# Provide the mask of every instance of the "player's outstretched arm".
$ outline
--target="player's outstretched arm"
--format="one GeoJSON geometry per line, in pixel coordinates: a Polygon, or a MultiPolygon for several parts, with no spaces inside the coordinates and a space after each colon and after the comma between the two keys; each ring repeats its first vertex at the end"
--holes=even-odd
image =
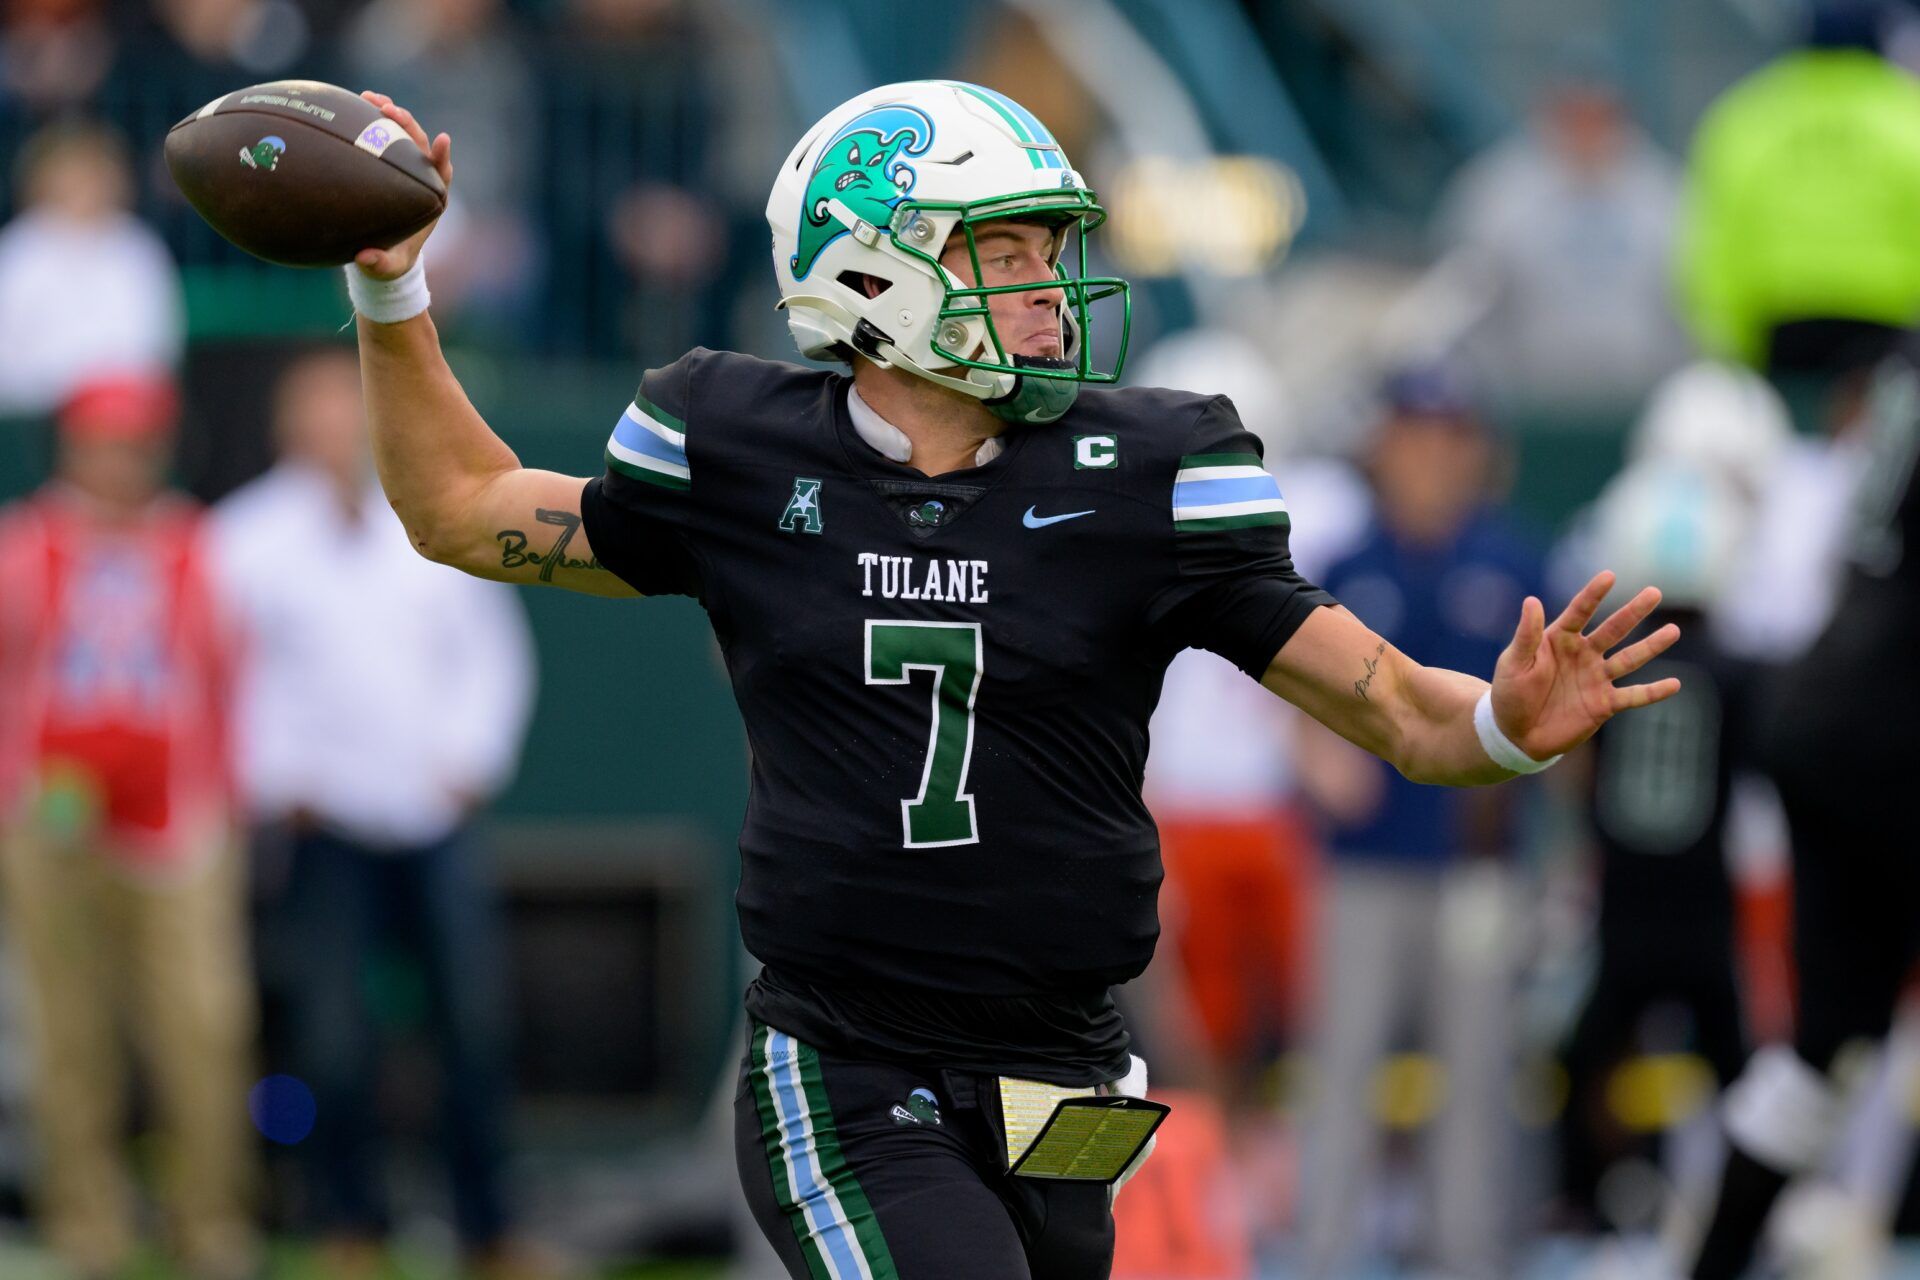
{"type": "MultiPolygon", "coordinates": [[[[581,524],[581,478],[522,468],[517,457],[473,408],[445,360],[430,316],[425,312],[396,323],[379,323],[362,316],[356,319],[363,388],[378,470],[385,493],[421,555],[478,576],[513,583],[553,585],[604,596],[633,596],[637,592],[597,561],[581,524]]],[[[396,280],[413,266],[432,226],[388,250],[363,250],[353,268],[381,280],[396,280]]],[[[431,142],[412,115],[382,94],[363,94],[406,131],[451,184],[451,140],[444,132],[431,142]]]]}
{"type": "Polygon", "coordinates": [[[1491,759],[1474,724],[1475,704],[1490,687],[1493,719],[1507,739],[1535,761],[1549,760],[1590,737],[1612,714],[1668,698],[1680,689],[1674,678],[1633,686],[1615,685],[1671,646],[1680,632],[1671,624],[1609,655],[1658,606],[1659,590],[1648,586],[1593,630],[1585,630],[1615,581],[1610,572],[1592,579],[1549,627],[1539,599],[1527,598],[1513,639],[1498,661],[1491,685],[1471,675],[1414,663],[1342,608],[1318,608],[1297,630],[1270,665],[1263,683],[1345,738],[1387,760],[1414,781],[1461,785],[1486,784],[1515,776],[1491,759]]]}

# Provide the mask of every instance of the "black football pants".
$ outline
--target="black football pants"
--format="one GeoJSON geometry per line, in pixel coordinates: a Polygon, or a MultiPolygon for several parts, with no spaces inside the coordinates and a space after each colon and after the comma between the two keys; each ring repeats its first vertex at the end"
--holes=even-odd
{"type": "Polygon", "coordinates": [[[1888,1034],[1900,995],[1920,948],[1920,856],[1916,856],[1913,835],[1890,794],[1864,797],[1830,781],[1823,786],[1782,778],[1780,788],[1793,842],[1794,890],[1794,949],[1799,988],[1799,1015],[1795,1049],[1816,1070],[1828,1071],[1842,1047],[1856,1040],[1880,1041],[1888,1034]]]}
{"type": "MultiPolygon", "coordinates": [[[[1792,834],[1794,876],[1794,955],[1800,993],[1794,1052],[1817,1072],[1830,1073],[1841,1050],[1853,1042],[1884,1040],[1920,945],[1920,864],[1899,808],[1907,798],[1897,786],[1863,784],[1860,779],[1828,775],[1804,757],[1775,775],[1792,834]]],[[[1689,1274],[1696,1280],[1731,1280],[1748,1272],[1757,1241],[1776,1200],[1795,1170],[1777,1169],[1737,1147],[1730,1152],[1706,1235],[1689,1274]]]]}
{"type": "Polygon", "coordinates": [[[765,1024],[749,1021],[750,1038],[735,1099],[737,1162],[742,1185],[755,1219],[795,1280],[1106,1280],[1115,1238],[1106,1185],[1024,1179],[1005,1174],[995,1078],[964,1071],[930,1070],[829,1056],[765,1024]]]}

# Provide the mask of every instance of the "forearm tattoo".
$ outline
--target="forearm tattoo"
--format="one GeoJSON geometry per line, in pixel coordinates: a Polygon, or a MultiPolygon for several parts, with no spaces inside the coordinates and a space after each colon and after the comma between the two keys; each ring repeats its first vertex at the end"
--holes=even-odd
{"type": "Polygon", "coordinates": [[[545,552],[528,550],[529,540],[523,531],[515,529],[501,530],[495,536],[502,546],[501,566],[505,569],[517,569],[529,565],[540,565],[539,582],[551,582],[556,569],[602,571],[605,567],[595,558],[582,559],[567,556],[565,551],[579,530],[581,518],[577,513],[563,510],[537,509],[535,513],[537,522],[560,527],[560,532],[551,549],[545,552]]]}
{"type": "Polygon", "coordinates": [[[1376,675],[1387,644],[1383,640],[1377,647],[1373,656],[1363,660],[1366,673],[1364,677],[1354,681],[1353,686],[1355,692],[1361,699],[1370,701],[1369,688],[1376,675]]]}

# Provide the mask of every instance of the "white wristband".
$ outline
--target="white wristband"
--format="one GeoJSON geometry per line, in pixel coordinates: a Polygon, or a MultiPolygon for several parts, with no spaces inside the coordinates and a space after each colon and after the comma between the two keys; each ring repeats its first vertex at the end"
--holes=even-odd
{"type": "Polygon", "coordinates": [[[394,324],[426,312],[430,302],[422,252],[417,255],[411,267],[403,275],[391,280],[376,280],[354,263],[347,263],[345,268],[349,298],[356,313],[377,323],[394,324]]]}
{"type": "Polygon", "coordinates": [[[1562,758],[1558,755],[1543,761],[1534,759],[1508,738],[1496,723],[1491,700],[1491,689],[1482,693],[1474,709],[1474,725],[1479,741],[1486,753],[1495,764],[1511,773],[1520,774],[1533,774],[1547,769],[1562,758]]]}

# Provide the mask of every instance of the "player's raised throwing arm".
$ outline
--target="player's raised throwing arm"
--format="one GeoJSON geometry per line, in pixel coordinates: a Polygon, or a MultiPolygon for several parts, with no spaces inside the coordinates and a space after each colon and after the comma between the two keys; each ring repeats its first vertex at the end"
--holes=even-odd
{"type": "MultiPolygon", "coordinates": [[[[604,596],[634,596],[634,589],[598,563],[581,524],[582,478],[525,468],[473,407],[445,361],[432,320],[424,311],[387,324],[368,318],[356,297],[358,336],[363,388],[378,472],[387,496],[421,554],[480,577],[516,583],[552,585],[604,596]]],[[[430,230],[430,226],[390,250],[364,250],[351,268],[378,282],[406,282],[430,230]]],[[[363,94],[407,132],[451,183],[451,140],[444,132],[431,142],[412,115],[381,94],[363,94]]]]}
{"type": "Polygon", "coordinates": [[[1586,628],[1614,583],[1612,573],[1598,574],[1549,627],[1540,600],[1528,597],[1512,641],[1499,658],[1491,685],[1470,675],[1414,663],[1342,608],[1317,608],[1275,656],[1262,682],[1352,742],[1384,758],[1412,780],[1465,786],[1502,781],[1538,762],[1548,761],[1588,738],[1616,712],[1662,700],[1679,691],[1677,679],[1624,687],[1614,685],[1666,650],[1679,636],[1671,624],[1608,656],[1659,604],[1658,589],[1647,587],[1590,632],[1586,628]],[[1494,758],[1510,749],[1521,752],[1504,766],[1494,758]],[[1482,695],[1489,695],[1487,709],[1478,715],[1489,723],[1475,724],[1482,695]]]}

